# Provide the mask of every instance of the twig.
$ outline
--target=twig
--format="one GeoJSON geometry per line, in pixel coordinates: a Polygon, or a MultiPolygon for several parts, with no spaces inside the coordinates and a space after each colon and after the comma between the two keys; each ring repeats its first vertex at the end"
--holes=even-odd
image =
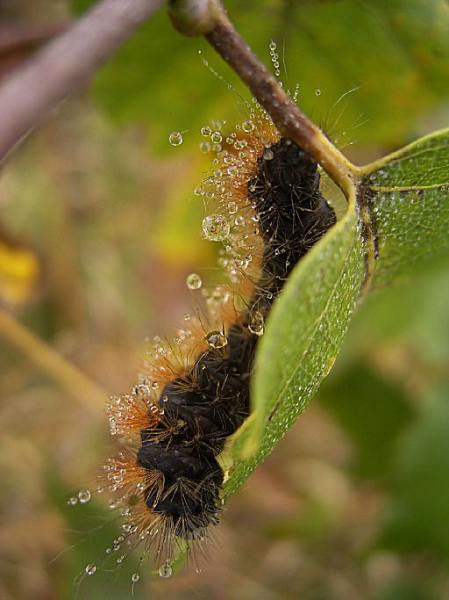
{"type": "Polygon", "coordinates": [[[133,32],[144,21],[163,4],[163,0],[102,0],[67,31],[51,42],[25,66],[12,75],[0,89],[0,162],[22,138],[34,128],[48,111],[66,96],[80,87],[95,71],[133,32]]]}
{"type": "Polygon", "coordinates": [[[14,53],[20,53],[28,51],[41,43],[45,42],[66,30],[69,25],[67,21],[54,23],[35,25],[12,25],[0,24],[0,59],[14,53]]]}
{"type": "MultiPolygon", "coordinates": [[[[258,101],[268,113],[279,130],[284,135],[291,138],[314,157],[343,191],[348,195],[353,188],[356,169],[312,121],[307,118],[279,84],[275,78],[257,58],[231,23],[218,0],[171,0],[172,19],[176,27],[183,33],[191,35],[203,33],[210,44],[232,68],[247,86],[258,101]],[[199,5],[203,5],[203,13],[209,11],[213,25],[206,31],[196,28],[195,20],[199,5]],[[182,27],[178,26],[178,12],[182,9],[182,27]],[[188,22],[189,6],[195,6],[196,14],[192,7],[190,23],[188,22]]],[[[206,21],[203,14],[202,21],[206,21]]]]}
{"type": "Polygon", "coordinates": [[[352,182],[352,174],[351,165],[315,124],[307,118],[279,84],[275,78],[255,56],[224,13],[222,13],[216,26],[206,37],[209,42],[222,57],[234,70],[251,91],[254,96],[269,114],[281,133],[291,138],[312,155],[323,167],[332,178],[345,192],[349,192],[352,182]]]}
{"type": "Polygon", "coordinates": [[[71,364],[17,321],[5,310],[0,307],[0,334],[25,355],[44,372],[57,382],[86,408],[97,416],[103,413],[106,405],[107,395],[98,385],[81,372],[78,368],[71,364]]]}

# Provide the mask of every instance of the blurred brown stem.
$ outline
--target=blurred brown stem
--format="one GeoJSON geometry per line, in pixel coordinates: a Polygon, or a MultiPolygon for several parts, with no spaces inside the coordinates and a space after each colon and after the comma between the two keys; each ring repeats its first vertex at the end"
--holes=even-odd
{"type": "Polygon", "coordinates": [[[68,26],[68,21],[53,23],[32,25],[0,24],[0,60],[13,54],[21,54],[31,50],[39,44],[43,43],[66,30],[68,26]]]}
{"type": "Polygon", "coordinates": [[[163,4],[163,0],[102,0],[90,10],[71,27],[51,42],[26,64],[10,76],[0,88],[0,163],[14,146],[38,124],[48,111],[66,96],[79,88],[113,53],[135,30],[163,4]]]}
{"type": "Polygon", "coordinates": [[[0,307],[0,336],[4,337],[14,346],[24,354],[37,366],[59,384],[86,408],[97,416],[103,413],[107,399],[107,395],[99,386],[85,375],[76,367],[67,361],[44,342],[36,337],[26,328],[17,321],[5,310],[0,307]]]}

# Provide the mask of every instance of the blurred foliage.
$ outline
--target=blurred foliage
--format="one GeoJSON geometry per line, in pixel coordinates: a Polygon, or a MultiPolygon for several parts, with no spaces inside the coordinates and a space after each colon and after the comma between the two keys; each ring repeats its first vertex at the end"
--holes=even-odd
{"type": "MultiPolygon", "coordinates": [[[[449,78],[449,19],[446,0],[250,0],[243,2],[231,0],[224,3],[241,33],[260,57],[269,62],[268,45],[271,38],[277,41],[286,85],[292,89],[299,83],[301,107],[344,145],[355,138],[360,144],[397,146],[400,141],[414,138],[420,129],[419,120],[430,107],[442,107],[447,96],[447,82],[449,78]],[[357,90],[352,96],[335,106],[341,96],[357,86],[357,90]]],[[[138,31],[96,78],[94,92],[101,103],[121,124],[132,120],[145,123],[150,133],[152,147],[167,148],[167,130],[196,130],[209,118],[237,120],[237,102],[229,102],[228,84],[235,86],[239,95],[242,89],[233,73],[221,64],[202,40],[174,35],[164,9],[138,31]],[[212,77],[201,61],[204,56],[221,78],[212,77]]],[[[74,0],[74,6],[80,13],[91,4],[91,0],[74,0]]]]}
{"type": "Polygon", "coordinates": [[[10,237],[3,234],[0,227],[0,302],[5,304],[14,306],[19,304],[29,302],[37,287],[41,269],[38,258],[32,250],[14,242],[10,237]]]}
{"type": "Polygon", "coordinates": [[[413,419],[415,413],[401,387],[383,377],[366,363],[354,361],[343,373],[338,373],[330,387],[325,387],[320,396],[322,404],[332,414],[347,433],[356,450],[352,471],[355,476],[370,479],[384,479],[391,476],[392,463],[396,454],[396,447],[399,435],[413,419]]]}
{"type": "MultiPolygon", "coordinates": [[[[145,569],[133,597],[185,599],[438,600],[449,597],[447,507],[449,503],[449,390],[449,265],[444,261],[398,286],[377,290],[354,319],[339,359],[314,402],[273,453],[231,501],[204,559],[200,557],[201,574],[191,569],[167,582],[147,576],[145,569]]],[[[0,220],[8,236],[39,255],[43,276],[39,291],[12,310],[15,316],[110,392],[127,391],[135,378],[144,337],[171,332],[191,305],[183,281],[192,269],[209,281],[215,275],[213,249],[198,236],[202,208],[192,191],[208,168],[207,157],[197,152],[198,128],[213,118],[241,119],[242,106],[227,86],[228,81],[246,96],[231,74],[198,40],[185,40],[170,29],[163,11],[143,28],[96,77],[92,94],[67,103],[12,158],[0,174],[0,220]],[[173,150],[167,142],[171,130],[184,131],[185,144],[173,150]],[[198,48],[227,82],[218,81],[201,63],[198,48]],[[162,159],[153,156],[160,148],[172,151],[162,159]]],[[[342,142],[359,140],[350,153],[359,164],[444,123],[448,113],[448,5],[442,0],[266,0],[226,3],[237,25],[261,57],[268,57],[268,43],[273,36],[285,55],[291,89],[299,81],[301,105],[342,142]],[[341,95],[359,84],[360,88],[332,107],[341,95]]],[[[96,465],[111,452],[103,418],[97,420],[4,340],[0,339],[0,596],[10,600],[77,598],[131,598],[130,574],[136,566],[132,559],[76,583],[88,562],[100,564],[118,529],[100,495],[90,505],[70,507],[66,502],[76,490],[94,485],[96,465]]],[[[0,2],[0,18],[21,6],[23,19],[64,13],[64,0],[0,2]]],[[[88,5],[77,0],[77,11],[88,5]]]]}
{"type": "Polygon", "coordinates": [[[430,390],[425,400],[429,405],[422,418],[406,431],[397,448],[394,482],[392,486],[393,498],[382,542],[386,546],[397,551],[414,552],[412,551],[432,552],[446,559],[449,557],[449,528],[444,527],[449,499],[449,438],[448,434],[449,412],[448,398],[449,388],[447,384],[430,390]]]}

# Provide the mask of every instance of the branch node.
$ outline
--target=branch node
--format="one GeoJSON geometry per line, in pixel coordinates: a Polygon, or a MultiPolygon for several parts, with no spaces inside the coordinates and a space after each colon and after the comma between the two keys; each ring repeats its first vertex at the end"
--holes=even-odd
{"type": "Polygon", "coordinates": [[[169,14],[174,27],[180,33],[187,36],[193,36],[206,35],[214,29],[223,10],[220,3],[215,0],[170,0],[169,5],[169,14]]]}

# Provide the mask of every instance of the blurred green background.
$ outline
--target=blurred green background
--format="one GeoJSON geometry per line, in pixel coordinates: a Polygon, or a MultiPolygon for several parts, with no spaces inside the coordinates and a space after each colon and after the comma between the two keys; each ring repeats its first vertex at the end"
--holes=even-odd
{"type": "MultiPolygon", "coordinates": [[[[247,92],[201,41],[182,38],[172,30],[163,11],[137,33],[87,88],[55,110],[7,163],[0,174],[0,306],[109,393],[126,392],[136,379],[147,336],[171,334],[193,302],[183,283],[188,272],[200,272],[206,282],[215,276],[215,247],[199,238],[203,206],[193,191],[209,167],[211,159],[199,150],[199,128],[214,119],[227,120],[229,128],[242,117],[247,92]],[[174,149],[167,140],[171,131],[183,131],[184,143],[174,149]],[[213,75],[203,59],[220,75],[213,75]]],[[[341,357],[313,403],[266,462],[230,502],[197,573],[192,569],[168,580],[151,577],[147,568],[133,592],[135,598],[215,598],[335,600],[438,600],[449,597],[449,261],[422,276],[377,293],[367,301],[354,320],[341,357]]],[[[274,38],[281,58],[281,76],[290,90],[299,84],[299,103],[359,165],[365,163],[449,122],[449,8],[446,0],[235,0],[226,4],[238,27],[263,60],[270,63],[268,45],[274,38]]],[[[98,572],[78,585],[79,575],[90,561],[99,565],[119,526],[99,498],[84,506],[69,507],[66,500],[81,488],[94,488],[96,468],[112,451],[104,416],[87,405],[82,389],[69,389],[34,364],[32,354],[20,352],[11,336],[0,338],[0,599],[129,598],[135,562],[131,558],[111,572],[98,572]]],[[[57,0],[0,0],[0,74],[4,77],[55,30],[87,8],[89,2],[57,0]],[[17,41],[6,45],[5,31],[17,41]]]]}

